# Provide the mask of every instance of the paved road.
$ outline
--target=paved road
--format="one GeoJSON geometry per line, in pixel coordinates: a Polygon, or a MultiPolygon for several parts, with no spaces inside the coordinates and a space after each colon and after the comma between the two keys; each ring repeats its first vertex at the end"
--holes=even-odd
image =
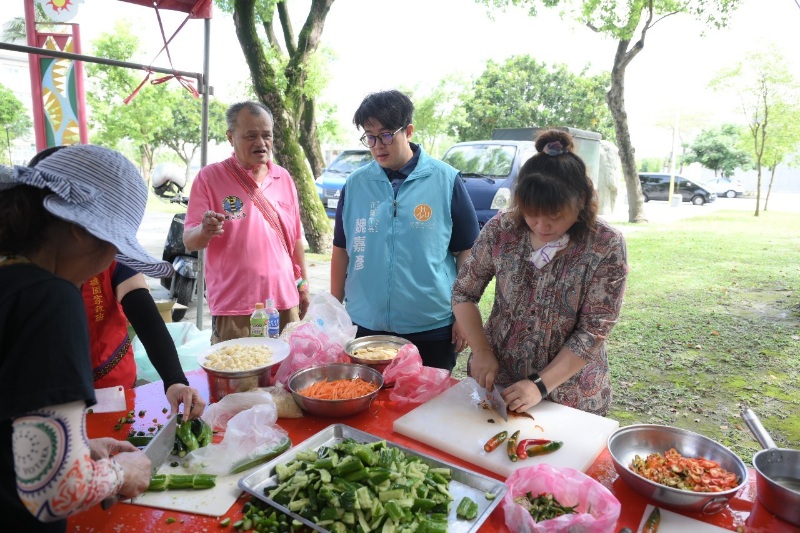
{"type": "MultiPolygon", "coordinates": [[[[649,222],[653,224],[668,223],[675,220],[704,215],[717,210],[739,210],[755,212],[756,198],[719,198],[716,202],[702,206],[695,206],[685,202],[680,207],[672,207],[666,202],[652,201],[645,204],[645,212],[649,222]]],[[[161,257],[165,240],[173,215],[156,212],[147,212],[137,235],[146,250],[156,257],[161,257]]],[[[330,289],[329,262],[311,262],[307,265],[312,295],[330,289]]],[[[775,193],[770,200],[769,211],[800,212],[800,193],[775,193]]],[[[614,213],[604,218],[613,223],[627,221],[627,204],[620,203],[614,213]]],[[[154,299],[166,299],[169,293],[160,285],[159,280],[148,279],[154,299]]],[[[196,302],[192,301],[183,320],[196,324],[196,302]]],[[[205,305],[203,325],[203,329],[210,329],[210,316],[205,305]]],[[[636,227],[626,226],[624,231],[633,231],[636,227]]]]}

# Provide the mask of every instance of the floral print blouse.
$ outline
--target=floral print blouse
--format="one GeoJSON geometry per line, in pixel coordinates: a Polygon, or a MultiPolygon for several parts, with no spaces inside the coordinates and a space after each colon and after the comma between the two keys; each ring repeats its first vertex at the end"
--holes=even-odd
{"type": "Polygon", "coordinates": [[[491,279],[496,278],[494,303],[484,329],[499,364],[498,385],[508,386],[547,366],[565,345],[587,362],[580,372],[549,393],[548,400],[603,416],[608,412],[612,396],[605,342],[620,313],[628,270],[626,246],[622,233],[598,218],[596,232],[574,241],[539,271],[529,259],[533,251],[527,227],[518,227],[507,212],[495,216],[484,227],[459,273],[453,289],[452,303],[471,302],[477,304],[491,279]]]}

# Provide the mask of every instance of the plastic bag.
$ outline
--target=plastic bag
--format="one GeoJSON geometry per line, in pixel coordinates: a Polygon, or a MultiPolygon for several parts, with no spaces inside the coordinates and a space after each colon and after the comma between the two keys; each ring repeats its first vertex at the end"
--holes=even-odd
{"type": "Polygon", "coordinates": [[[312,297],[309,307],[303,321],[315,324],[327,337],[329,342],[343,347],[354,338],[358,328],[352,322],[343,304],[336,299],[330,292],[324,291],[312,297]]]}
{"type": "Polygon", "coordinates": [[[534,466],[522,468],[513,472],[505,482],[509,489],[502,501],[506,525],[513,531],[524,533],[553,533],[567,531],[578,533],[598,533],[613,532],[621,511],[621,504],[608,489],[592,478],[574,469],[566,467],[557,468],[543,463],[534,466]],[[571,514],[537,523],[533,519],[528,511],[514,501],[516,497],[524,496],[528,491],[536,495],[543,493],[551,493],[562,505],[569,506],[578,505],[576,514],[571,514]]]}
{"type": "Polygon", "coordinates": [[[274,403],[266,403],[256,405],[233,416],[228,422],[222,442],[197,449],[186,455],[183,465],[191,473],[204,473],[222,475],[236,473],[277,456],[290,446],[291,442],[286,431],[276,425],[277,413],[274,403]]]}
{"type": "Polygon", "coordinates": [[[450,387],[449,379],[450,374],[447,370],[423,366],[421,357],[416,347],[412,344],[406,344],[399,350],[397,355],[383,371],[384,383],[388,386],[394,385],[390,393],[390,400],[401,404],[406,403],[422,403],[434,397],[450,387]]]}
{"type": "Polygon", "coordinates": [[[201,416],[203,420],[211,426],[214,431],[225,431],[229,420],[239,413],[249,409],[257,405],[264,404],[272,406],[277,412],[277,408],[273,399],[270,393],[261,389],[256,389],[251,391],[229,394],[222,398],[220,401],[207,406],[201,416]]]}
{"type": "Polygon", "coordinates": [[[315,323],[307,322],[294,327],[286,340],[290,347],[290,355],[281,363],[274,380],[287,386],[289,379],[294,372],[308,368],[325,365],[329,363],[345,362],[349,361],[342,344],[332,341],[315,323]]]}
{"type": "MultiPolygon", "coordinates": [[[[179,322],[177,323],[167,323],[166,326],[176,347],[181,367],[185,373],[200,367],[196,359],[202,350],[208,348],[210,344],[210,330],[200,331],[194,324],[187,322],[179,322]]],[[[161,378],[149,358],[147,353],[138,336],[135,336],[132,342],[134,357],[137,369],[137,378],[152,382],[160,380],[161,378]]]]}

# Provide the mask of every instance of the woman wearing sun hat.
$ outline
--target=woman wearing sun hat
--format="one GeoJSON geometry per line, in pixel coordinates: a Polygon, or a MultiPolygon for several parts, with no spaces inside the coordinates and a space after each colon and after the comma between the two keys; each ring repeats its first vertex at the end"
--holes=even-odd
{"type": "Polygon", "coordinates": [[[85,431],[85,410],[95,402],[89,353],[86,314],[78,287],[88,279],[109,266],[116,256],[120,261],[149,266],[155,275],[168,275],[171,266],[148,255],[135,238],[144,213],[147,196],[146,185],[134,166],[118,152],[91,145],[76,145],[59,150],[32,168],[18,167],[0,174],[0,367],[0,517],[16,531],[65,531],[67,516],[86,509],[112,496],[133,497],[146,490],[152,468],[145,454],[126,442],[109,439],[88,440],[85,431]]]}
{"type": "MultiPolygon", "coordinates": [[[[182,368],[174,342],[158,310],[150,292],[145,276],[158,277],[163,271],[162,265],[143,264],[126,257],[123,261],[113,261],[109,267],[89,278],[81,287],[88,323],[91,360],[95,389],[120,386],[128,389],[134,387],[137,380],[137,367],[128,326],[132,327],[163,383],[166,398],[173,414],[178,412],[179,404],[183,404],[183,416],[188,419],[198,418],[204,410],[205,402],[196,389],[190,386],[182,368]]],[[[38,152],[28,163],[28,167],[35,167],[42,161],[66,146],[54,146],[38,152]]]]}

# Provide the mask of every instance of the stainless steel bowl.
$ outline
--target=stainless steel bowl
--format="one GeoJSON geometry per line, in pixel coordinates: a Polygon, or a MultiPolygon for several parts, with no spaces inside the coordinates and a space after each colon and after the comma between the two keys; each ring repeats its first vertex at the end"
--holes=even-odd
{"type": "Polygon", "coordinates": [[[261,387],[271,386],[272,370],[289,355],[290,349],[289,345],[282,340],[262,337],[249,337],[229,340],[213,345],[203,350],[197,357],[198,364],[205,370],[208,380],[210,402],[215,403],[227,395],[238,392],[243,392],[261,387]],[[237,371],[228,371],[213,369],[206,366],[206,361],[209,356],[221,348],[234,345],[251,346],[265,346],[271,348],[273,352],[271,361],[268,365],[252,369],[237,371]]]}
{"type": "Polygon", "coordinates": [[[387,348],[399,351],[401,347],[411,342],[401,337],[386,335],[373,335],[353,339],[346,344],[344,350],[350,358],[353,363],[367,365],[382,373],[388,365],[392,362],[394,358],[378,360],[364,358],[353,355],[356,351],[367,348],[387,348]]]}
{"type": "Polygon", "coordinates": [[[345,417],[354,415],[368,409],[383,385],[383,377],[379,371],[364,365],[341,363],[334,363],[323,366],[296,371],[289,379],[288,386],[296,403],[307,413],[325,417],[345,417]],[[324,380],[354,379],[359,378],[370,383],[374,383],[378,386],[374,392],[354,399],[340,400],[326,400],[314,399],[301,395],[298,391],[316,382],[324,380]]]}
{"type": "Polygon", "coordinates": [[[621,477],[633,490],[655,503],[678,510],[713,514],[722,510],[747,481],[747,468],[741,459],[726,447],[704,436],[682,429],[668,426],[643,424],[620,428],[609,437],[608,446],[615,468],[621,477]],[[721,492],[693,492],[665,486],[649,480],[632,471],[629,466],[637,454],[643,458],[652,453],[663,453],[673,447],[684,457],[701,457],[717,462],[724,469],[735,474],[740,481],[736,488],[721,492]]]}

